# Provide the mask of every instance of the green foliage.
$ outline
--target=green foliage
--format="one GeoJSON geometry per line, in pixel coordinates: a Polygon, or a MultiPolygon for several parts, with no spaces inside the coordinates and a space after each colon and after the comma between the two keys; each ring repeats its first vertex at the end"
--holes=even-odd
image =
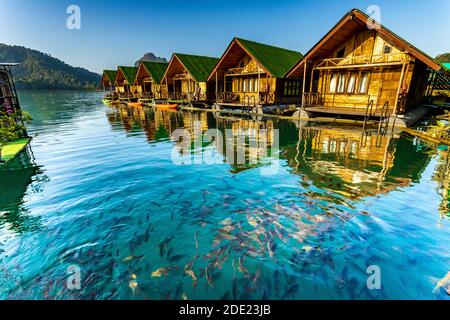
{"type": "Polygon", "coordinates": [[[19,112],[14,113],[10,114],[4,112],[0,113],[0,147],[6,144],[11,141],[24,137],[26,131],[25,124],[31,123],[33,117],[27,112],[19,112]]]}
{"type": "Polygon", "coordinates": [[[435,59],[438,63],[443,63],[450,62],[450,53],[443,53],[445,54],[438,55],[435,59]]]}
{"type": "Polygon", "coordinates": [[[14,78],[18,89],[27,90],[50,89],[58,89],[71,90],[80,89],[91,90],[100,88],[100,84],[101,76],[82,68],[77,68],[70,66],[63,62],[46,54],[33,50],[18,46],[9,46],[4,44],[0,44],[0,62],[13,62],[21,64],[12,68],[14,78]]]}

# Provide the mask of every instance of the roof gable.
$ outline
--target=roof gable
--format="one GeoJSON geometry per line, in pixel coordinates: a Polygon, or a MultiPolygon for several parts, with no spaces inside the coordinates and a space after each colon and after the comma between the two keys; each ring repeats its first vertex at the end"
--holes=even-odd
{"type": "Polygon", "coordinates": [[[105,80],[109,81],[110,83],[114,83],[116,78],[117,72],[116,70],[104,70],[103,72],[103,76],[102,81],[105,82],[105,80]]]}
{"type": "Polygon", "coordinates": [[[281,78],[285,77],[286,73],[293,67],[303,58],[302,54],[298,52],[251,41],[239,38],[234,38],[225,51],[220,60],[209,76],[208,80],[211,80],[217,71],[220,75],[223,71],[223,68],[227,68],[237,62],[236,59],[240,60],[240,54],[246,54],[253,60],[272,77],[281,78]]]}
{"type": "MultiPolygon", "coordinates": [[[[357,9],[353,9],[348,13],[322,38],[305,56],[303,60],[302,60],[288,72],[287,76],[291,77],[298,74],[306,61],[318,59],[323,56],[323,52],[329,51],[333,44],[343,40],[342,33],[355,32],[355,30],[363,30],[364,28],[368,29],[368,22],[372,21],[368,15],[357,9]]],[[[438,71],[441,67],[435,60],[381,24],[375,31],[382,35],[391,42],[430,67],[438,71]]]]}
{"type": "Polygon", "coordinates": [[[197,82],[206,82],[208,77],[215,66],[219,60],[218,58],[202,56],[183,54],[176,53],[174,55],[181,63],[191,75],[197,82]]]}
{"type": "Polygon", "coordinates": [[[169,64],[168,63],[160,62],[151,62],[143,61],[145,62],[141,62],[141,64],[149,74],[152,78],[155,83],[160,84],[166,71],[169,64]]]}
{"type": "Polygon", "coordinates": [[[119,66],[118,69],[116,76],[116,81],[121,74],[124,78],[129,84],[133,84],[135,79],[138,68],[134,67],[119,66]]]}
{"type": "Polygon", "coordinates": [[[283,78],[289,70],[303,58],[302,54],[296,51],[286,49],[264,44],[239,38],[235,38],[236,42],[242,46],[250,55],[254,59],[275,78],[283,78]]]}

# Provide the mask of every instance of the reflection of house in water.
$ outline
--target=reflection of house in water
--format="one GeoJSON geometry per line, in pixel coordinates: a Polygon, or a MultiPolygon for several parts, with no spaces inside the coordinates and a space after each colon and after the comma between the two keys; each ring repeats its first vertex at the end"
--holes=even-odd
{"type": "Polygon", "coordinates": [[[442,218],[446,217],[450,217],[450,207],[449,203],[450,191],[450,151],[447,147],[447,149],[441,150],[439,152],[440,157],[438,166],[436,167],[436,171],[433,178],[438,184],[438,190],[442,198],[442,200],[439,209],[442,218]]]}
{"type": "Polygon", "coordinates": [[[429,157],[425,154],[417,152],[413,145],[407,141],[394,136],[370,135],[363,134],[361,130],[350,127],[316,127],[301,128],[299,132],[299,138],[296,146],[284,147],[283,157],[287,158],[289,164],[295,171],[308,177],[316,186],[350,197],[368,196],[390,191],[399,186],[407,186],[418,178],[428,162],[429,157]]]}
{"type": "Polygon", "coordinates": [[[218,153],[223,155],[227,164],[231,165],[233,172],[239,172],[261,166],[265,161],[269,162],[270,155],[272,154],[272,147],[278,142],[274,132],[274,124],[272,120],[262,121],[247,119],[228,117],[219,117],[217,120],[217,126],[223,134],[223,143],[216,142],[215,146],[218,153]]]}
{"type": "MultiPolygon", "coordinates": [[[[4,234],[10,232],[19,234],[39,227],[39,217],[30,217],[22,206],[24,197],[28,189],[32,182],[39,184],[39,181],[46,181],[42,177],[36,178],[40,171],[32,162],[29,147],[5,166],[0,169],[0,230],[4,234]]],[[[33,189],[39,191],[40,187],[33,189]]]]}

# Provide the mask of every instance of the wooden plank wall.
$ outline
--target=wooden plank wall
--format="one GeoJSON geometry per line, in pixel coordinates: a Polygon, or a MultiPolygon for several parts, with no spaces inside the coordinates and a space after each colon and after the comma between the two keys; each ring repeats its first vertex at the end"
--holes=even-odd
{"type": "MultiPolygon", "coordinates": [[[[402,65],[397,66],[375,67],[368,69],[355,69],[352,71],[359,72],[364,71],[369,72],[369,85],[367,94],[330,93],[330,82],[332,72],[340,72],[337,70],[322,70],[317,81],[317,91],[323,94],[323,104],[328,107],[333,107],[366,108],[369,100],[373,100],[376,107],[381,108],[387,100],[391,109],[394,109],[396,97],[402,70],[402,65]]],[[[392,51],[389,58],[384,58],[385,61],[397,60],[402,52],[402,50],[391,43],[373,30],[365,30],[356,33],[341,45],[337,47],[333,53],[328,58],[336,58],[339,51],[344,50],[344,57],[363,57],[384,55],[384,48],[386,44],[392,47],[392,51]]],[[[404,78],[408,89],[410,88],[413,77],[414,69],[414,59],[413,58],[407,67],[404,78]]],[[[418,100],[421,93],[419,93],[411,99],[418,100]]],[[[353,63],[362,63],[356,58],[353,63]]],[[[343,72],[351,72],[348,70],[340,70],[343,72]]]]}

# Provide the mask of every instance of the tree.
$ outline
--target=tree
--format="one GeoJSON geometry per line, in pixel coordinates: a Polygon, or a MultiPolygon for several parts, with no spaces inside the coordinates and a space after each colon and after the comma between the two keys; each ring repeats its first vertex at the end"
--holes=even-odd
{"type": "Polygon", "coordinates": [[[32,119],[31,115],[27,112],[17,111],[19,112],[11,113],[4,112],[0,113],[0,163],[1,161],[1,153],[3,146],[10,142],[20,138],[26,134],[26,130],[25,123],[31,123],[32,119]]]}
{"type": "Polygon", "coordinates": [[[446,63],[450,62],[450,53],[443,53],[445,54],[441,54],[436,57],[435,60],[440,63],[446,63]]]}

